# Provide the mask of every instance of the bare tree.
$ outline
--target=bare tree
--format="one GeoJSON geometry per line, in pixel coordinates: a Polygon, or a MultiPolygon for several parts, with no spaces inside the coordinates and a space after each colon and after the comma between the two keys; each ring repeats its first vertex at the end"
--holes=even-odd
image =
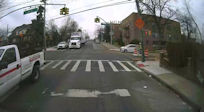
{"type": "Polygon", "coordinates": [[[0,29],[0,37],[3,37],[7,35],[7,33],[6,29],[0,29]]]}
{"type": "Polygon", "coordinates": [[[192,19],[189,14],[185,12],[177,11],[176,17],[176,21],[177,20],[180,22],[182,29],[184,33],[185,34],[186,34],[188,39],[192,38],[191,37],[192,32],[193,33],[195,26],[194,28],[194,24],[192,20],[192,19]]]}
{"type": "MultiPolygon", "coordinates": [[[[191,12],[191,8],[189,4],[190,1],[185,0],[184,3],[186,11],[189,16],[189,17],[192,21],[194,24],[196,28],[196,31],[198,31],[199,37],[200,37],[200,41],[202,41],[202,36],[201,31],[199,27],[194,18],[194,17],[191,12]]],[[[196,33],[197,32],[195,32],[195,33],[196,33]]]]}
{"type": "Polygon", "coordinates": [[[143,10],[147,13],[154,16],[153,17],[153,18],[159,33],[159,35],[160,39],[161,41],[164,36],[164,30],[167,25],[169,21],[169,19],[170,19],[175,15],[175,11],[171,8],[169,4],[172,1],[170,0],[139,0],[141,5],[142,5],[144,9],[143,10]]]}
{"type": "Polygon", "coordinates": [[[65,23],[60,29],[60,33],[63,40],[65,41],[69,38],[70,38],[71,33],[76,32],[78,29],[78,23],[70,18],[67,18],[66,22],[65,23]]]}
{"type": "Polygon", "coordinates": [[[52,46],[55,45],[62,40],[59,35],[58,30],[58,28],[56,24],[52,21],[50,21],[48,25],[50,26],[48,26],[48,30],[47,34],[48,32],[48,37],[49,37],[47,41],[48,46],[52,46]]]}

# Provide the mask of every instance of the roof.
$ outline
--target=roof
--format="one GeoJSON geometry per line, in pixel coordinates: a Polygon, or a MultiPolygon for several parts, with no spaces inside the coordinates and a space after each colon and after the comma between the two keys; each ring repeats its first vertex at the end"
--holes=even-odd
{"type": "Polygon", "coordinates": [[[26,29],[31,28],[31,24],[24,24],[22,25],[17,27],[12,31],[23,31],[21,30],[26,29]]]}

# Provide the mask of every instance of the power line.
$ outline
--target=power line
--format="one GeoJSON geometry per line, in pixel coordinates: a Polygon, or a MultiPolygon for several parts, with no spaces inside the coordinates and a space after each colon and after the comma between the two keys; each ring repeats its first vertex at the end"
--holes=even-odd
{"type": "Polygon", "coordinates": [[[33,5],[22,7],[18,9],[12,11],[0,17],[0,19],[1,19],[10,14],[17,11],[28,7],[37,6],[44,5],[42,4],[37,4],[33,5]]]}
{"type": "Polygon", "coordinates": [[[14,5],[10,7],[6,8],[2,10],[0,10],[0,12],[2,12],[10,9],[15,7],[27,4],[33,2],[35,0],[31,0],[31,1],[20,3],[16,5],[14,5]]]}
{"type": "Polygon", "coordinates": [[[72,13],[68,15],[63,16],[51,19],[49,20],[54,20],[63,18],[67,16],[74,15],[80,13],[89,11],[102,8],[107,7],[118,5],[126,4],[131,3],[135,3],[133,2],[129,2],[125,1],[127,2],[121,2],[107,5],[99,6],[97,7],[84,10],[73,13],[72,13]]]}
{"type": "MultiPolygon", "coordinates": [[[[106,1],[100,2],[93,4],[86,5],[83,7],[89,7],[90,6],[97,5],[109,2],[114,1],[115,0],[108,0],[106,1]]],[[[76,8],[70,11],[76,11],[74,10],[82,9],[82,7],[78,7],[80,8],[76,8]]]]}
{"type": "MultiPolygon", "coordinates": [[[[28,7],[37,6],[44,5],[42,4],[34,4],[36,5],[31,5],[23,7],[20,8],[12,11],[0,17],[0,19],[4,18],[6,16],[19,10],[24,9],[28,7]]],[[[67,4],[45,4],[48,5],[64,5],[65,6],[67,4]]]]}

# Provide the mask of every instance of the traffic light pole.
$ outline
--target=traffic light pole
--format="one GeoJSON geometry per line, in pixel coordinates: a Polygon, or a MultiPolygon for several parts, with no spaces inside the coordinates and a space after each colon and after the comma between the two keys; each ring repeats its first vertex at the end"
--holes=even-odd
{"type": "MultiPolygon", "coordinates": [[[[142,28],[140,32],[141,36],[141,40],[142,50],[142,62],[145,62],[144,47],[144,39],[143,30],[142,28]]],[[[141,13],[142,13],[140,8],[139,1],[140,0],[135,0],[136,5],[138,12],[139,17],[142,18],[141,13]]]]}
{"type": "Polygon", "coordinates": [[[46,28],[46,0],[42,1],[44,2],[44,29],[43,33],[44,41],[44,51],[46,51],[46,45],[47,47],[46,42],[46,30],[45,32],[46,28]]]}
{"type": "Polygon", "coordinates": [[[110,32],[111,40],[111,46],[113,43],[112,44],[113,35],[112,24],[110,22],[110,28],[111,34],[110,32]]]}
{"type": "Polygon", "coordinates": [[[99,18],[105,22],[105,23],[110,25],[110,33],[111,31],[110,36],[111,36],[110,39],[111,42],[110,42],[112,46],[112,38],[113,34],[111,21],[110,23],[109,23],[105,21],[105,20],[98,16],[96,17],[99,18]]]}

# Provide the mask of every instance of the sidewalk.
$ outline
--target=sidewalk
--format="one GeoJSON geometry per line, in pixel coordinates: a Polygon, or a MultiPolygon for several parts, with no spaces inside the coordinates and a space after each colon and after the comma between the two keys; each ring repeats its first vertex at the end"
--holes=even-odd
{"type": "Polygon", "coordinates": [[[47,51],[56,51],[57,50],[57,46],[53,46],[53,47],[46,48],[47,51]]]}
{"type": "Polygon", "coordinates": [[[120,47],[115,46],[108,43],[102,42],[100,43],[110,50],[116,51],[120,51],[120,47]]]}
{"type": "Polygon", "coordinates": [[[201,87],[195,84],[190,81],[185,79],[174,73],[166,69],[159,66],[159,61],[149,61],[143,62],[139,61],[135,63],[137,64],[136,65],[143,70],[148,74],[152,75],[152,77],[156,79],[175,92],[184,100],[190,104],[197,112],[200,112],[201,108],[203,108],[204,106],[204,89],[201,87]]]}
{"type": "MultiPolygon", "coordinates": [[[[120,52],[120,47],[112,45],[109,43],[102,42],[100,43],[108,49],[112,51],[116,51],[120,52]]],[[[157,55],[159,54],[151,53],[149,51],[149,56],[147,57],[146,58],[147,61],[151,61],[158,60],[158,56],[157,55]]],[[[132,54],[134,53],[122,53],[132,59],[133,61],[137,61],[142,59],[141,56],[136,56],[132,54]]]]}

